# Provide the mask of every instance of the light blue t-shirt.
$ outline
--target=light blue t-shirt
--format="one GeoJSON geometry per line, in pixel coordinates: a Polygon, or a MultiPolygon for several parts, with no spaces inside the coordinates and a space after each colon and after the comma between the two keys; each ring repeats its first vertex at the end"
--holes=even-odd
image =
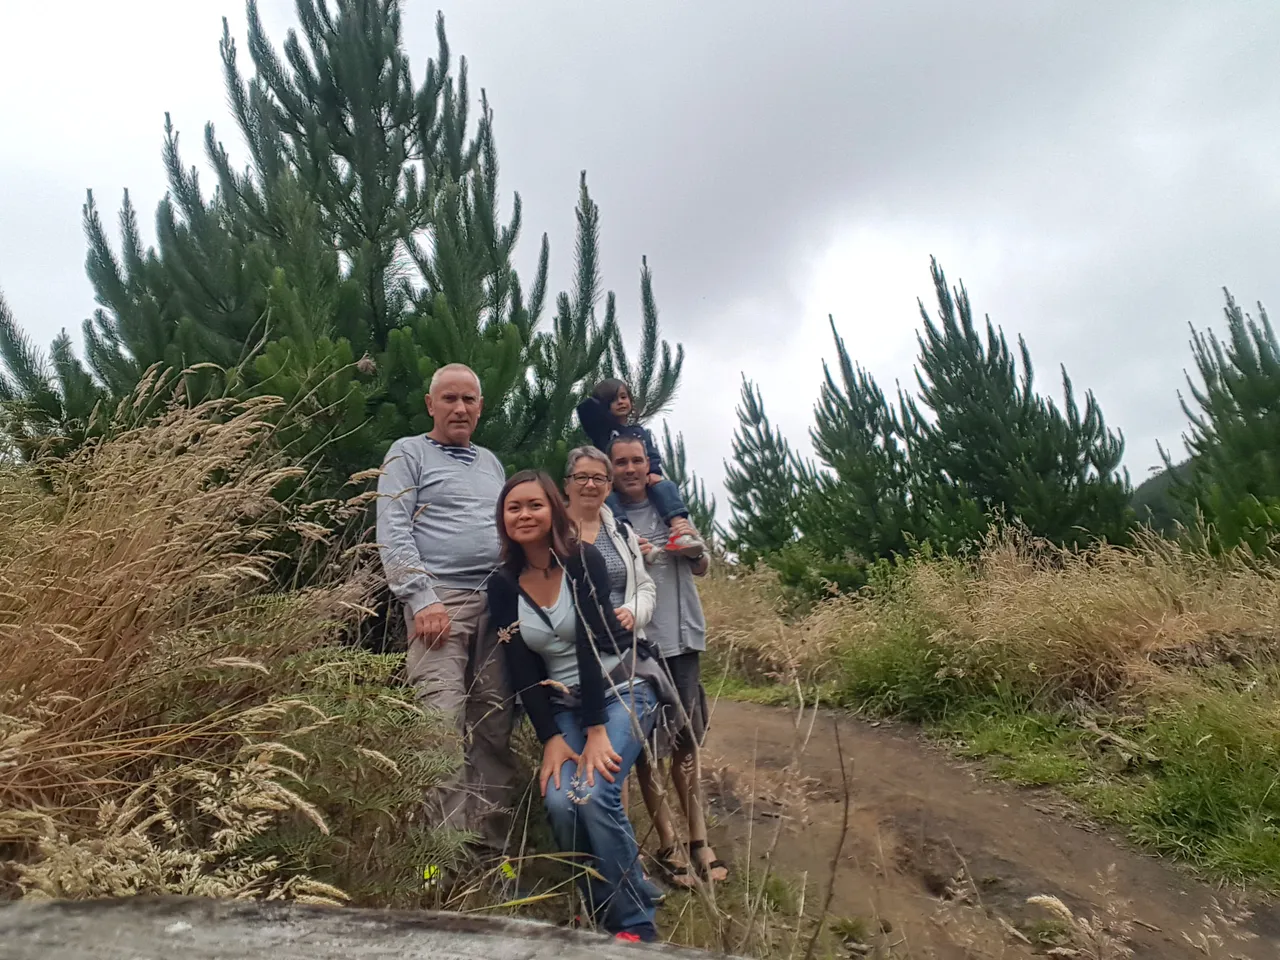
{"type": "MultiPolygon", "coordinates": [[[[568,577],[562,575],[559,595],[551,608],[542,608],[548,620],[543,618],[524,596],[519,598],[518,609],[521,636],[528,648],[541,657],[546,664],[548,678],[569,688],[578,686],[580,681],[577,658],[577,619],[568,577]]],[[[602,669],[606,675],[620,662],[618,655],[601,655],[602,669]]]]}

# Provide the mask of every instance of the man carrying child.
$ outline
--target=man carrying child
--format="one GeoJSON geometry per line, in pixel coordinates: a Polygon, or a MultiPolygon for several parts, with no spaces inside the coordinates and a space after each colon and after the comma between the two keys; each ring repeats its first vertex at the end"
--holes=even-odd
{"type": "Polygon", "coordinates": [[[658,786],[659,777],[651,764],[641,761],[636,772],[659,835],[658,863],[668,878],[680,884],[690,865],[701,878],[721,882],[728,878],[728,869],[708,843],[701,786],[700,749],[707,730],[707,704],[700,677],[700,655],[706,648],[706,624],[694,578],[707,574],[710,558],[686,515],[664,518],[651,476],[651,457],[644,441],[633,435],[617,435],[607,449],[614,471],[614,495],[619,498],[622,512],[641,539],[657,592],[653,615],[646,629],[647,639],[656,646],[679,695],[679,715],[663,725],[671,735],[659,738],[656,751],[659,762],[670,756],[672,780],[689,828],[688,867],[677,857],[675,829],[658,786]],[[665,552],[652,544],[667,543],[665,552]]]}
{"type": "MultiPolygon", "coordinates": [[[[689,556],[697,556],[705,552],[705,545],[689,522],[689,512],[677,484],[663,476],[661,458],[652,433],[643,426],[632,422],[633,404],[629,388],[622,380],[606,378],[597,385],[590,396],[578,406],[577,412],[584,431],[599,450],[608,451],[612,442],[619,437],[632,438],[643,446],[646,472],[643,477],[643,494],[652,504],[660,520],[669,525],[680,519],[685,522],[678,527],[672,526],[670,533],[662,542],[666,550],[689,556]]],[[[627,515],[616,488],[606,502],[614,516],[626,521],[627,515]]]]}

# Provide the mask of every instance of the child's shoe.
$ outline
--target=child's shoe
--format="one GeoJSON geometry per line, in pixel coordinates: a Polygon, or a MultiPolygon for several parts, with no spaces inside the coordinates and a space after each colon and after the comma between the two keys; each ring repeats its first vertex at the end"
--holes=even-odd
{"type": "Polygon", "coordinates": [[[665,546],[666,551],[679,554],[686,557],[699,557],[706,551],[706,543],[694,534],[683,534],[681,535],[672,535],[665,546]]]}

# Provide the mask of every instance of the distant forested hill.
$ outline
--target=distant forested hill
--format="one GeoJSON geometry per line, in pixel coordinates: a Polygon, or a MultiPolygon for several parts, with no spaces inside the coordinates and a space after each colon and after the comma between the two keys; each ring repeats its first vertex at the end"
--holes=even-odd
{"type": "Polygon", "coordinates": [[[1177,523],[1186,523],[1189,516],[1188,507],[1171,496],[1171,489],[1175,479],[1187,480],[1192,462],[1187,460],[1169,469],[1162,470],[1136,488],[1132,496],[1131,502],[1140,522],[1148,524],[1154,529],[1162,533],[1171,533],[1177,523]]]}

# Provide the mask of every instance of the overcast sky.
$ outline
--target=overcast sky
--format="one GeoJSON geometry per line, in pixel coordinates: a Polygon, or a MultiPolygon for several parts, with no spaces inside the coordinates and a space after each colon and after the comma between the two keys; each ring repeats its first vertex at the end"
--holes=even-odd
{"type": "MultiPolygon", "coordinates": [[[[928,260],[935,254],[952,282],[964,281],[977,311],[1028,341],[1041,386],[1059,397],[1058,365],[1065,363],[1078,390],[1093,389],[1111,425],[1123,429],[1135,484],[1158,462],[1156,440],[1176,445],[1184,424],[1176,394],[1189,361],[1188,323],[1222,329],[1222,286],[1248,306],[1280,302],[1280,3],[1190,2],[811,0],[786,4],[744,0],[606,2],[464,0],[444,5],[451,46],[469,59],[473,89],[486,88],[494,111],[505,191],[519,190],[526,207],[522,263],[532,263],[539,234],[550,233],[555,288],[568,282],[578,173],[585,168],[602,213],[604,283],[618,292],[623,322],[635,329],[640,256],[649,256],[665,334],[687,347],[684,387],[668,421],[686,437],[694,467],[719,491],[742,373],[759,383],[771,416],[803,450],[824,358],[833,355],[826,317],[832,313],[854,356],[888,389],[911,378],[920,296],[932,307],[928,260]]],[[[171,111],[191,161],[199,160],[203,124],[212,119],[230,147],[237,138],[225,106],[217,47],[224,14],[243,45],[244,11],[238,0],[68,0],[46,5],[0,0],[0,285],[18,319],[42,345],[92,312],[79,213],[88,187],[112,220],[127,187],[148,226],[164,188],[160,157],[164,111],[171,111]]],[[[406,38],[417,79],[433,51],[436,0],[406,0],[406,38]]],[[[278,44],[293,21],[292,0],[263,0],[262,15],[278,44]]]]}

